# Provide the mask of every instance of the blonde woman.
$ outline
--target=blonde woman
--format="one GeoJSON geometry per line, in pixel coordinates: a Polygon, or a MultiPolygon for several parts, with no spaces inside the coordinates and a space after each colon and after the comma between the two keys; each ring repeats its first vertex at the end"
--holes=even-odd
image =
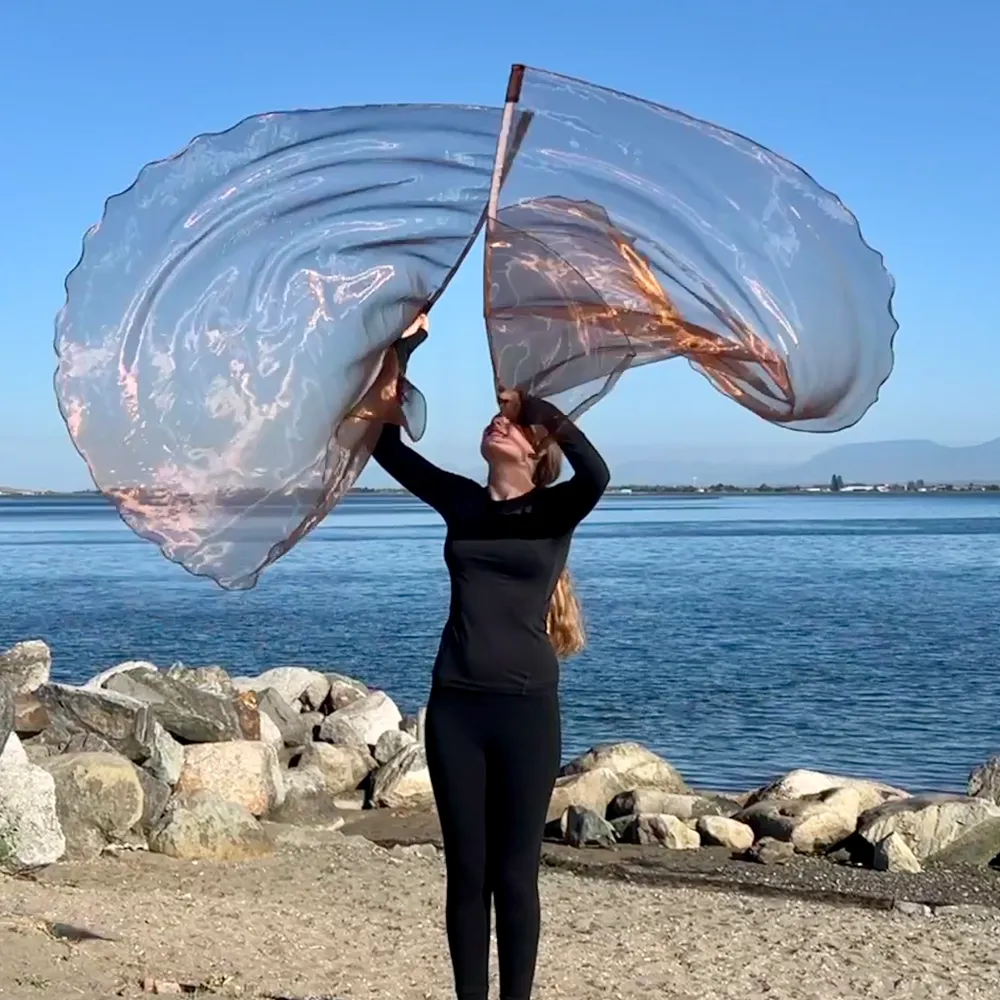
{"type": "MultiPolygon", "coordinates": [[[[451,578],[451,605],[434,666],[426,723],[427,758],[443,834],[447,876],[446,925],[458,1000],[487,999],[491,904],[495,907],[501,1000],[529,1000],[535,969],[539,932],[538,870],[547,809],[560,762],[559,659],[579,652],[585,645],[581,614],[565,567],[573,531],[597,503],[610,481],[606,464],[581,431],[548,402],[502,392],[499,411],[481,435],[481,453],[488,466],[487,486],[439,469],[403,443],[398,425],[385,424],[373,456],[386,472],[441,515],[448,529],[443,553],[451,578]],[[562,455],[574,470],[571,478],[558,484],[562,455]]],[[[400,370],[427,332],[397,343],[400,370]]]]}

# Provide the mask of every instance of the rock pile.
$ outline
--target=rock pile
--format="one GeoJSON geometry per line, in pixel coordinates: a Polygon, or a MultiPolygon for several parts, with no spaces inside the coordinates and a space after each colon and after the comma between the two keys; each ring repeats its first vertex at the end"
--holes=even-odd
{"type": "MultiPolygon", "coordinates": [[[[24,868],[124,849],[148,849],[178,858],[230,860],[259,856],[274,848],[263,821],[308,825],[338,824],[346,807],[431,810],[433,798],[422,739],[423,717],[404,717],[390,697],[351,678],[302,666],[276,667],[256,677],[232,677],[220,667],[159,667],[144,661],[123,662],[77,687],[51,682],[49,647],[38,641],[19,644],[0,657],[0,867],[24,868]]],[[[745,859],[774,864],[799,854],[820,855],[885,871],[920,871],[923,865],[1000,864],[1000,756],[975,769],[967,795],[917,795],[875,782],[796,769],[751,793],[729,796],[694,791],[670,763],[635,742],[598,746],[565,765],[557,779],[548,814],[548,835],[576,847],[656,844],[675,851],[717,846],[745,859]]]]}

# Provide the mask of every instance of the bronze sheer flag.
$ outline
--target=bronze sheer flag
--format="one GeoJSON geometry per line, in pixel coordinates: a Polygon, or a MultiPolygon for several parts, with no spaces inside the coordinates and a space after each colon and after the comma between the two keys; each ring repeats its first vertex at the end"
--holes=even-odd
{"type": "Polygon", "coordinates": [[[837,198],[790,161],[733,132],[644,100],[548,72],[515,65],[509,82],[501,140],[488,213],[484,296],[489,342],[498,386],[547,397],[575,416],[603,395],[630,366],[683,357],[723,393],[766,420],[804,431],[837,431],[857,422],[873,403],[892,368],[896,323],[891,310],[893,283],[878,254],[863,241],[856,219],[837,198]]]}
{"type": "Polygon", "coordinates": [[[176,563],[229,589],[245,589],[320,522],[358,478],[386,421],[401,423],[414,439],[423,431],[425,400],[399,371],[392,345],[433,307],[486,223],[484,309],[497,385],[550,398],[573,417],[591,405],[632,365],[684,357],[724,393],[767,420],[804,430],[835,431],[856,422],[873,402],[892,367],[892,280],[841,202],[792,163],[734,133],[636,98],[542,71],[513,67],[504,107],[404,104],[255,115],[222,133],[199,136],[175,156],[147,165],[130,188],[108,200],[102,221],[88,232],[56,325],[56,391],[67,426],[99,489],[115,503],[124,521],[176,563]]]}

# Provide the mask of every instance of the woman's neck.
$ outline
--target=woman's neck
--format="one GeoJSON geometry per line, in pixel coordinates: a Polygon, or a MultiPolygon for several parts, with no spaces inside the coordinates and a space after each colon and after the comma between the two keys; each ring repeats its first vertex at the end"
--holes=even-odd
{"type": "Polygon", "coordinates": [[[536,487],[528,470],[495,470],[491,468],[489,472],[487,486],[491,498],[495,500],[511,500],[531,492],[536,487]]]}

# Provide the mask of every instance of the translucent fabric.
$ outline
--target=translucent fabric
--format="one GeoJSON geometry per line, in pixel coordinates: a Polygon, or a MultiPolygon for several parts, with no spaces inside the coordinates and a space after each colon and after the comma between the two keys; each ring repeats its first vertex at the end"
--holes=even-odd
{"type": "Polygon", "coordinates": [[[67,425],[99,488],[114,501],[129,526],[191,572],[212,577],[228,589],[252,587],[260,570],[296,544],[355,482],[385,420],[404,423],[413,438],[423,432],[423,400],[412,386],[402,384],[405,415],[396,404],[397,373],[389,346],[440,295],[483,222],[500,122],[500,109],[456,106],[381,106],[260,115],[219,134],[199,136],[174,157],[146,166],[132,187],[108,201],[102,222],[86,234],[81,261],[67,279],[67,302],[56,323],[57,393],[67,425]]]}
{"type": "Polygon", "coordinates": [[[642,100],[542,71],[514,67],[504,107],[401,105],[264,114],[246,120],[224,133],[200,136],[174,157],[146,166],[132,187],[108,201],[102,221],[86,235],[81,260],[67,280],[67,301],[56,322],[57,394],[67,426],[98,487],[113,500],[128,525],[185,568],[230,588],[253,587],[261,570],[299,542],[353,485],[387,420],[403,424],[414,439],[423,432],[425,400],[400,374],[392,343],[416,327],[446,286],[486,221],[484,309],[497,386],[550,398],[572,417],[582,413],[631,366],[683,357],[721,391],[764,419],[802,430],[829,431],[849,426],[873,403],[892,366],[892,280],[842,203],[792,163],[731,132],[642,100]]]}
{"type": "Polygon", "coordinates": [[[494,187],[487,233],[485,313],[497,384],[550,398],[573,416],[592,405],[629,366],[684,357],[718,389],[764,419],[801,430],[836,431],[855,423],[874,402],[893,365],[892,340],[898,327],[890,309],[894,284],[879,255],[863,241],[855,218],[840,201],[794,164],[745,138],[711,124],[626,95],[542,71],[514,67],[508,91],[509,106],[515,110],[500,146],[516,145],[500,187],[494,187]]]}

